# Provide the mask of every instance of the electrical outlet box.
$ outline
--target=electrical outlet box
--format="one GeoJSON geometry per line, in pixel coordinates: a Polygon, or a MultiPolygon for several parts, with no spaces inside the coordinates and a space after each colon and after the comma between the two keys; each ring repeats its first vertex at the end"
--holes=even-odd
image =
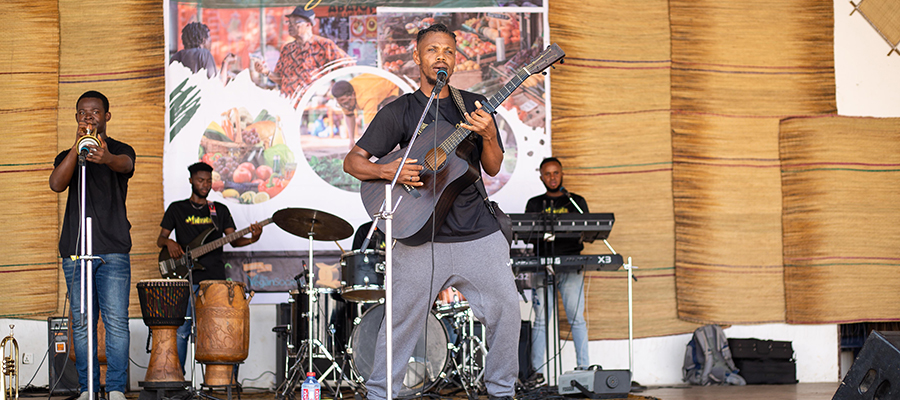
{"type": "Polygon", "coordinates": [[[33,362],[33,353],[23,353],[22,358],[22,363],[25,364],[32,364],[33,362]]]}

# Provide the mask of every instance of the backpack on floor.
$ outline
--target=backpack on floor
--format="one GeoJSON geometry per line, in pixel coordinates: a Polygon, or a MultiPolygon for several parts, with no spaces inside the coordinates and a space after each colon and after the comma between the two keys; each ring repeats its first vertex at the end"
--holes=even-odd
{"type": "Polygon", "coordinates": [[[692,337],[686,348],[683,366],[683,381],[696,385],[745,385],[746,381],[739,375],[732,358],[727,339],[722,329],[717,325],[706,325],[695,330],[692,337]]]}

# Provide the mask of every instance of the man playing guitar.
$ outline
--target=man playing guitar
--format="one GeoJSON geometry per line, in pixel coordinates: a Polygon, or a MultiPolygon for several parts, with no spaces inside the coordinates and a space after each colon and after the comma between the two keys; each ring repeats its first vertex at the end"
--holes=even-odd
{"type": "MultiPolygon", "coordinates": [[[[198,162],[188,167],[192,192],[190,198],[172,203],[167,209],[160,225],[161,230],[157,240],[157,245],[162,248],[166,248],[172,258],[177,259],[185,255],[183,247],[210,228],[215,228],[206,238],[205,243],[235,232],[235,224],[228,208],[222,203],[206,201],[211,188],[213,168],[206,163],[198,162]],[[176,234],[176,241],[168,238],[174,229],[176,234]]],[[[195,262],[205,269],[194,269],[192,275],[193,291],[197,290],[201,281],[208,280],[226,280],[222,247],[209,251],[195,262]]],[[[191,329],[191,321],[189,320],[177,330],[177,339],[179,358],[183,369],[186,356],[187,342],[191,329]]],[[[257,242],[262,232],[262,226],[257,222],[250,226],[251,238],[240,237],[231,242],[232,247],[241,247],[257,242]]],[[[193,310],[188,309],[188,316],[193,316],[193,310]]]]}
{"type": "MultiPolygon", "coordinates": [[[[445,220],[438,222],[432,240],[429,228],[424,244],[401,240],[393,249],[393,362],[392,393],[399,393],[409,359],[424,328],[433,300],[441,290],[454,286],[466,296],[475,315],[486,327],[488,352],[484,373],[484,380],[490,399],[512,399],[518,367],[518,343],[520,320],[518,296],[509,262],[509,248],[497,222],[474,184],[466,187],[455,197],[445,220]]],[[[344,171],[364,181],[381,179],[390,181],[399,165],[399,159],[385,164],[372,163],[369,157],[384,157],[397,145],[406,146],[440,74],[453,75],[456,57],[455,34],[442,24],[434,24],[418,33],[413,59],[420,69],[420,90],[402,96],[379,111],[363,135],[344,160],[344,171]]],[[[500,170],[503,159],[502,146],[492,114],[481,107],[487,101],[483,95],[460,91],[467,110],[461,113],[451,97],[450,86],[444,86],[437,96],[442,122],[461,126],[473,132],[470,138],[472,151],[464,157],[471,167],[495,176],[500,170]]],[[[382,324],[376,347],[373,371],[367,383],[368,400],[383,400],[387,391],[385,330],[382,324]]],[[[407,160],[397,182],[424,192],[433,190],[420,179],[423,160],[407,160]]],[[[394,214],[394,220],[424,216],[407,214],[394,214]]],[[[416,144],[431,142],[423,137],[416,144]]],[[[430,124],[426,131],[437,125],[430,124]]]]}

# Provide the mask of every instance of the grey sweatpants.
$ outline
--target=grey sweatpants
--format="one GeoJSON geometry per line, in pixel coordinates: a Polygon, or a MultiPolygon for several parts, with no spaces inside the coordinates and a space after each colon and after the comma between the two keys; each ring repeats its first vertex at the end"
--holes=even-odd
{"type": "MultiPolygon", "coordinates": [[[[434,243],[434,276],[432,281],[432,242],[413,247],[398,244],[394,247],[392,271],[393,322],[392,395],[396,397],[402,386],[402,380],[435,298],[441,290],[453,286],[465,296],[475,316],[486,327],[486,344],[489,350],[485,362],[484,381],[489,394],[495,396],[513,396],[515,392],[514,384],[518,373],[518,348],[520,324],[519,298],[509,260],[509,249],[502,232],[498,231],[481,239],[458,243],[434,243]]],[[[386,370],[385,327],[382,323],[377,339],[373,371],[367,383],[368,400],[384,400],[386,395],[386,370]]]]}

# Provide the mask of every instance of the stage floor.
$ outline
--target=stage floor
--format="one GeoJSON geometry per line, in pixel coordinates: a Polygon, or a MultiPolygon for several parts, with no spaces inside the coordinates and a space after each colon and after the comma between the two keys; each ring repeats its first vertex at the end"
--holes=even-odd
{"type": "Polygon", "coordinates": [[[651,388],[638,394],[663,400],[831,400],[839,385],[838,381],[833,383],[805,383],[790,385],[758,385],[736,386],[686,386],[651,388]]]}
{"type": "MultiPolygon", "coordinates": [[[[840,383],[802,383],[793,385],[759,385],[737,386],[681,386],[651,387],[640,393],[633,393],[629,395],[628,400],[831,400],[840,383]]],[[[247,389],[240,396],[240,400],[275,400],[275,392],[247,389]]],[[[551,398],[562,399],[581,400],[576,397],[550,396],[537,396],[537,393],[517,395],[516,400],[534,400],[551,398]]],[[[426,399],[466,400],[465,395],[441,396],[429,394],[426,399]]],[[[38,393],[20,393],[20,398],[47,398],[46,393],[42,395],[38,393]]],[[[228,400],[225,392],[217,391],[210,393],[213,397],[223,400],[228,400]]],[[[126,394],[127,400],[134,400],[138,399],[140,392],[134,391],[126,394]]],[[[48,400],[67,400],[66,396],[52,396],[48,400]]],[[[349,393],[344,395],[344,399],[354,399],[353,394],[349,393]]],[[[300,400],[299,389],[295,400],[300,400]]],[[[233,396],[233,400],[237,400],[238,396],[233,396]]],[[[483,400],[486,396],[478,397],[483,400]]],[[[324,400],[332,397],[323,397],[324,400]]]]}

